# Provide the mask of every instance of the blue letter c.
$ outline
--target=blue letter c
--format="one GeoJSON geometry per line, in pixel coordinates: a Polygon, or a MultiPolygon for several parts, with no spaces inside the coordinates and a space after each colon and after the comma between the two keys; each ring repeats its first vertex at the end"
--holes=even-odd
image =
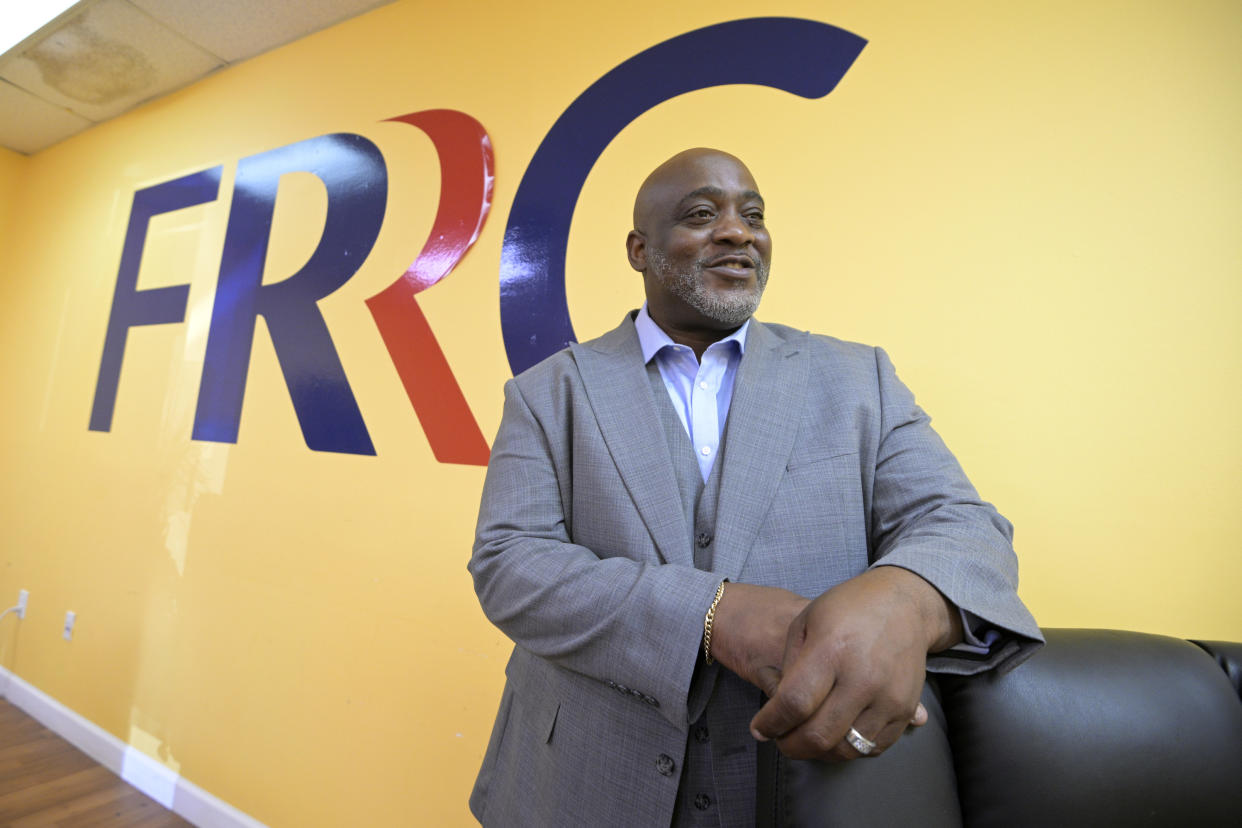
{"type": "Polygon", "coordinates": [[[687,92],[728,84],[753,84],[771,87],[807,98],[821,98],[833,90],[867,42],[848,31],[816,21],[791,18],[749,18],[704,27],[664,41],[621,63],[585,90],[556,121],[536,151],[517,190],[506,228],[501,257],[500,282],[502,332],[510,366],[514,375],[575,341],[565,291],[566,248],[574,207],[589,172],[606,146],[631,122],[656,105],[687,92]]]}

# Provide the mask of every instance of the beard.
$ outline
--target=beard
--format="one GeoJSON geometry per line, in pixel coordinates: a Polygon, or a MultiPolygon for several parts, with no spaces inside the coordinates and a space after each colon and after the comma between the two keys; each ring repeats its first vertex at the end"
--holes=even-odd
{"type": "Polygon", "coordinates": [[[658,281],[671,293],[706,317],[729,327],[739,327],[754,314],[758,307],[769,276],[769,266],[767,262],[757,261],[755,286],[744,285],[716,290],[709,289],[705,284],[704,273],[707,260],[697,260],[684,270],[675,270],[663,251],[648,246],[646,253],[649,263],[658,281]]]}

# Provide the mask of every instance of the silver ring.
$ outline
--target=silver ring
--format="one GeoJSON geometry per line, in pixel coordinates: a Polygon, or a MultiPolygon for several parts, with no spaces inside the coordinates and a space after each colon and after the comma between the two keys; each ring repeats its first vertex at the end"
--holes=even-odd
{"type": "Polygon", "coordinates": [[[846,736],[845,739],[858,753],[865,756],[869,754],[876,748],[877,744],[861,735],[855,728],[851,727],[846,736]]]}

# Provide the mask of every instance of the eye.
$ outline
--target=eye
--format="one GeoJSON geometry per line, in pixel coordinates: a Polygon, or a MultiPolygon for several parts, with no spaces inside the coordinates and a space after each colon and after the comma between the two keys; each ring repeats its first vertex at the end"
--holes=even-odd
{"type": "Polygon", "coordinates": [[[751,224],[758,227],[763,225],[764,221],[764,215],[762,211],[754,210],[746,213],[745,216],[746,220],[751,224]]]}
{"type": "Polygon", "coordinates": [[[707,207],[703,206],[694,208],[687,214],[687,218],[694,220],[711,220],[714,216],[714,211],[707,207]]]}

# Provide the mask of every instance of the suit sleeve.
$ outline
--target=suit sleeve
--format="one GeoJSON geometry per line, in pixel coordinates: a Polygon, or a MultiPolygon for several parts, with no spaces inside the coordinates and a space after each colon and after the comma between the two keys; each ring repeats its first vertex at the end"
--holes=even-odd
{"type": "Polygon", "coordinates": [[[504,412],[485,480],[470,569],[482,608],[489,619],[521,648],[569,670],[597,679],[654,707],[673,724],[683,726],[688,722],[687,693],[700,652],[703,618],[721,577],[692,568],[621,556],[602,557],[572,540],[566,517],[570,448],[569,423],[542,424],[526,401],[516,379],[506,383],[504,412]]]}
{"type": "Polygon", "coordinates": [[[881,408],[880,432],[872,491],[871,528],[873,565],[893,565],[908,569],[928,581],[949,600],[996,633],[986,655],[954,650],[928,656],[929,671],[968,674],[990,669],[1009,670],[1037,650],[1044,640],[1032,616],[1017,596],[1018,576],[1017,560],[1012,547],[1012,525],[980,497],[905,385],[898,378],[886,353],[875,348],[881,408]]]}

